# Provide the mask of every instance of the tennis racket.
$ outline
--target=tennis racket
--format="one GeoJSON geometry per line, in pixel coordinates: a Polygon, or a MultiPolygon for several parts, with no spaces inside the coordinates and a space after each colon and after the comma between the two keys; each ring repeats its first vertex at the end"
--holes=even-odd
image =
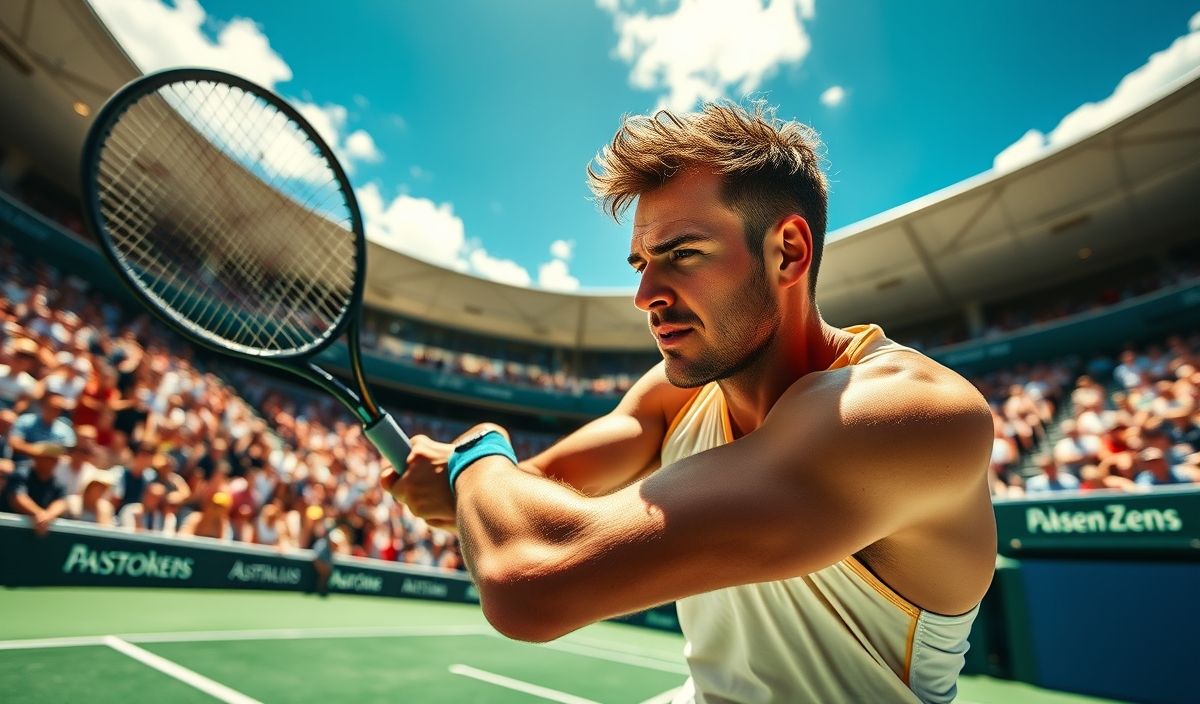
{"type": "Polygon", "coordinates": [[[329,146],[300,114],[276,94],[234,75],[206,69],[175,69],[140,77],[118,91],[98,113],[85,142],[82,167],[85,220],[121,279],[150,310],[190,341],[220,353],[281,369],[311,382],[336,398],[364,425],[366,435],[399,474],[404,471],[411,442],[396,422],[373,400],[362,369],[359,324],[366,265],[366,239],[357,202],[345,174],[329,146]],[[309,360],[345,334],[354,390],[309,360]]]}

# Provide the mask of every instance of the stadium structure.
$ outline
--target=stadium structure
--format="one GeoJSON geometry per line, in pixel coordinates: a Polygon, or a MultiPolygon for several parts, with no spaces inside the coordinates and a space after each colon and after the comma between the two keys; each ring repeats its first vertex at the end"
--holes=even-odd
{"type": "MultiPolygon", "coordinates": [[[[1052,361],[1110,355],[1200,330],[1200,73],[1194,71],[1115,123],[1005,173],[987,172],[829,234],[817,296],[824,318],[838,325],[877,321],[895,338],[972,377],[1052,361]],[[1062,300],[1081,300],[1051,316],[1038,312],[1062,300]]],[[[376,386],[390,390],[388,405],[465,421],[497,414],[515,427],[553,437],[613,408],[621,391],[658,357],[631,293],[562,293],[510,286],[445,269],[371,242],[365,302],[368,376],[376,386]]],[[[1194,493],[1164,494],[1142,505],[997,502],[1007,564],[998,573],[992,616],[981,620],[975,672],[996,674],[1054,688],[1118,697],[1181,701],[1182,660],[1133,656],[1117,647],[1143,637],[1161,643],[1157,652],[1194,653],[1198,635],[1171,628],[1183,608],[1195,619],[1194,595],[1186,607],[1179,584],[1197,584],[1196,551],[1200,546],[1200,510],[1194,493]],[[1082,637],[1092,603],[1086,596],[1097,582],[1142,593],[1138,601],[1158,603],[1146,613],[1104,625],[1110,637],[1082,637]],[[1182,529],[1154,531],[1076,530],[1078,515],[1112,518],[1114,510],[1183,516],[1182,529]],[[1133,672],[1096,674],[1096,664],[1119,651],[1133,672]],[[1076,608],[1056,602],[1079,597],[1076,608]]],[[[0,229],[20,249],[44,252],[59,267],[118,297],[122,294],[78,220],[79,155],[92,116],[112,92],[141,73],[85,1],[0,4],[0,229]]],[[[333,349],[325,361],[342,360],[342,350],[333,349]]]]}

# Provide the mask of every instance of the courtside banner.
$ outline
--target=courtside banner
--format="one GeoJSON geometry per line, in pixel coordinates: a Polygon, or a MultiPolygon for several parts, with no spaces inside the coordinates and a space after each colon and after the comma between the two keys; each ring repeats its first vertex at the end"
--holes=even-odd
{"type": "MultiPolygon", "coordinates": [[[[271,548],[199,538],[177,538],[100,528],[92,524],[68,520],[57,520],[45,536],[37,536],[27,517],[0,512],[0,585],[13,587],[60,586],[167,587],[251,589],[310,591],[314,587],[313,553],[307,549],[284,552],[271,548]]],[[[479,594],[466,574],[376,560],[336,557],[328,588],[333,592],[469,603],[479,603],[479,594]]],[[[624,622],[660,630],[680,631],[673,603],[618,619],[624,622]]]]}
{"type": "Polygon", "coordinates": [[[995,506],[1000,552],[1007,555],[1019,555],[1039,552],[1142,553],[1149,551],[1195,557],[1200,557],[1200,489],[1163,487],[1146,493],[1098,492],[1082,494],[1073,493],[1017,500],[995,500],[995,506]]]}
{"type": "MultiPolygon", "coordinates": [[[[307,550],[280,551],[259,546],[226,543],[202,538],[174,538],[99,528],[91,524],[65,520],[57,521],[46,536],[35,535],[26,517],[0,513],[0,583],[10,586],[117,586],[311,590],[314,584],[313,553],[307,550]]],[[[349,558],[336,560],[329,584],[331,592],[352,593],[478,603],[478,595],[469,579],[462,574],[380,561],[349,558]]]]}

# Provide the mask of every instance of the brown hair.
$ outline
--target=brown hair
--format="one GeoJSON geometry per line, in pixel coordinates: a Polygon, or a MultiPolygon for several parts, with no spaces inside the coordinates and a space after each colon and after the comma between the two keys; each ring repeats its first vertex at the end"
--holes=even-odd
{"type": "Polygon", "coordinates": [[[617,221],[639,195],[660,187],[683,168],[707,165],[723,177],[722,200],[743,218],[748,248],[759,254],[766,231],[787,215],[797,213],[806,219],[813,236],[813,253],[810,271],[810,293],[814,293],[825,237],[827,209],[827,181],[821,169],[821,142],[814,130],[798,122],[777,120],[774,110],[761,101],[752,102],[749,109],[732,102],[705,103],[698,112],[678,115],[664,109],[649,115],[625,116],[612,142],[601,151],[587,168],[589,185],[607,210],[617,221]]]}

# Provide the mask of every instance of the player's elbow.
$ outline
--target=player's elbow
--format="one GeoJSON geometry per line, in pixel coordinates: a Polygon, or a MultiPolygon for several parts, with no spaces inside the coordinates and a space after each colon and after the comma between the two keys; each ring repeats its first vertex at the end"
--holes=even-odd
{"type": "Polygon", "coordinates": [[[559,602],[550,586],[552,580],[523,569],[498,565],[493,568],[476,569],[476,580],[483,612],[488,621],[498,632],[512,639],[530,642],[546,642],[562,636],[583,625],[570,623],[564,616],[566,610],[554,607],[559,602]]]}

